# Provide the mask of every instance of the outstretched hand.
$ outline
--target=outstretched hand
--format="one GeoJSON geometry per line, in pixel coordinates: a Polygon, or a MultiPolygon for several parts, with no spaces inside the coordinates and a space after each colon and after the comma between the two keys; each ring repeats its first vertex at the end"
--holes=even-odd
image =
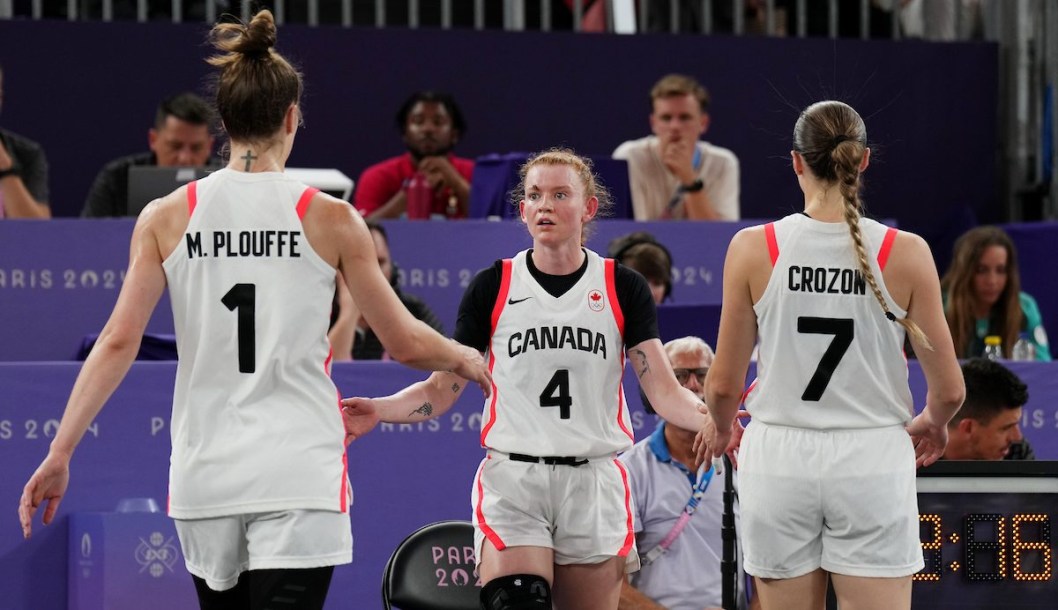
{"type": "Polygon", "coordinates": [[[68,460],[49,454],[33,474],[25,486],[19,503],[18,512],[24,538],[30,538],[32,531],[32,520],[37,509],[44,503],[45,507],[42,519],[42,524],[47,525],[52,522],[67,488],[69,481],[69,464],[68,460]]]}
{"type": "Polygon", "coordinates": [[[346,446],[371,431],[379,421],[379,416],[371,398],[353,397],[341,400],[343,420],[345,428],[345,442],[346,446]]]}
{"type": "Polygon", "coordinates": [[[948,439],[948,432],[946,424],[938,424],[924,411],[913,418],[911,422],[906,426],[906,430],[911,437],[915,451],[916,461],[916,467],[922,467],[931,465],[943,455],[948,439]]]}

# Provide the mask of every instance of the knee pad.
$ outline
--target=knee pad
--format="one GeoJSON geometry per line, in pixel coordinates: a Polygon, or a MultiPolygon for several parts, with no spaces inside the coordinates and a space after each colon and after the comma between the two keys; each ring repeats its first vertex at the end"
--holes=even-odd
{"type": "Polygon", "coordinates": [[[551,591],[548,582],[541,576],[529,574],[518,574],[505,576],[491,580],[483,586],[480,597],[483,610],[552,610],[551,591]]]}

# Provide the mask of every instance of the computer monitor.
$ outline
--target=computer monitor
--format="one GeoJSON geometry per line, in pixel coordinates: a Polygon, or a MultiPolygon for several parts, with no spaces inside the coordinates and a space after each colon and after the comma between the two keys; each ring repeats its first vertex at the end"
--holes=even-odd
{"type": "Polygon", "coordinates": [[[131,166],[128,173],[127,216],[138,216],[144,207],[153,200],[167,195],[180,186],[194,180],[200,179],[218,168],[214,167],[170,167],[148,166],[131,166]]]}
{"type": "Polygon", "coordinates": [[[289,167],[285,169],[285,174],[309,186],[317,188],[325,193],[348,202],[354,186],[354,181],[339,170],[335,169],[311,168],[293,168],[289,167]]]}

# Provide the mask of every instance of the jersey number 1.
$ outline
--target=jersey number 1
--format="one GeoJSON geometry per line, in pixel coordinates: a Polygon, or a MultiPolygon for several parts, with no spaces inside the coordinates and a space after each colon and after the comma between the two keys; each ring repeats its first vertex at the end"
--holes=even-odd
{"type": "Polygon", "coordinates": [[[805,401],[819,401],[840,361],[851,344],[854,336],[853,319],[812,317],[803,316],[797,318],[797,332],[808,334],[824,334],[835,335],[823,355],[812,377],[801,398],[805,401]]]}
{"type": "Polygon", "coordinates": [[[239,372],[244,373],[255,373],[255,284],[240,283],[233,286],[220,301],[231,311],[237,310],[237,327],[239,372]]]}

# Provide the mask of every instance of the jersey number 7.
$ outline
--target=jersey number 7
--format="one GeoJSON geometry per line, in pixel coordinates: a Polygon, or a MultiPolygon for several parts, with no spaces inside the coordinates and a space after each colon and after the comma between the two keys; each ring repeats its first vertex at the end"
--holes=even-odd
{"type": "Polygon", "coordinates": [[[851,344],[854,337],[854,327],[852,319],[842,318],[827,318],[802,316],[797,318],[797,332],[808,334],[827,334],[835,336],[824,353],[813,375],[801,397],[805,401],[819,401],[840,361],[851,344]]]}

